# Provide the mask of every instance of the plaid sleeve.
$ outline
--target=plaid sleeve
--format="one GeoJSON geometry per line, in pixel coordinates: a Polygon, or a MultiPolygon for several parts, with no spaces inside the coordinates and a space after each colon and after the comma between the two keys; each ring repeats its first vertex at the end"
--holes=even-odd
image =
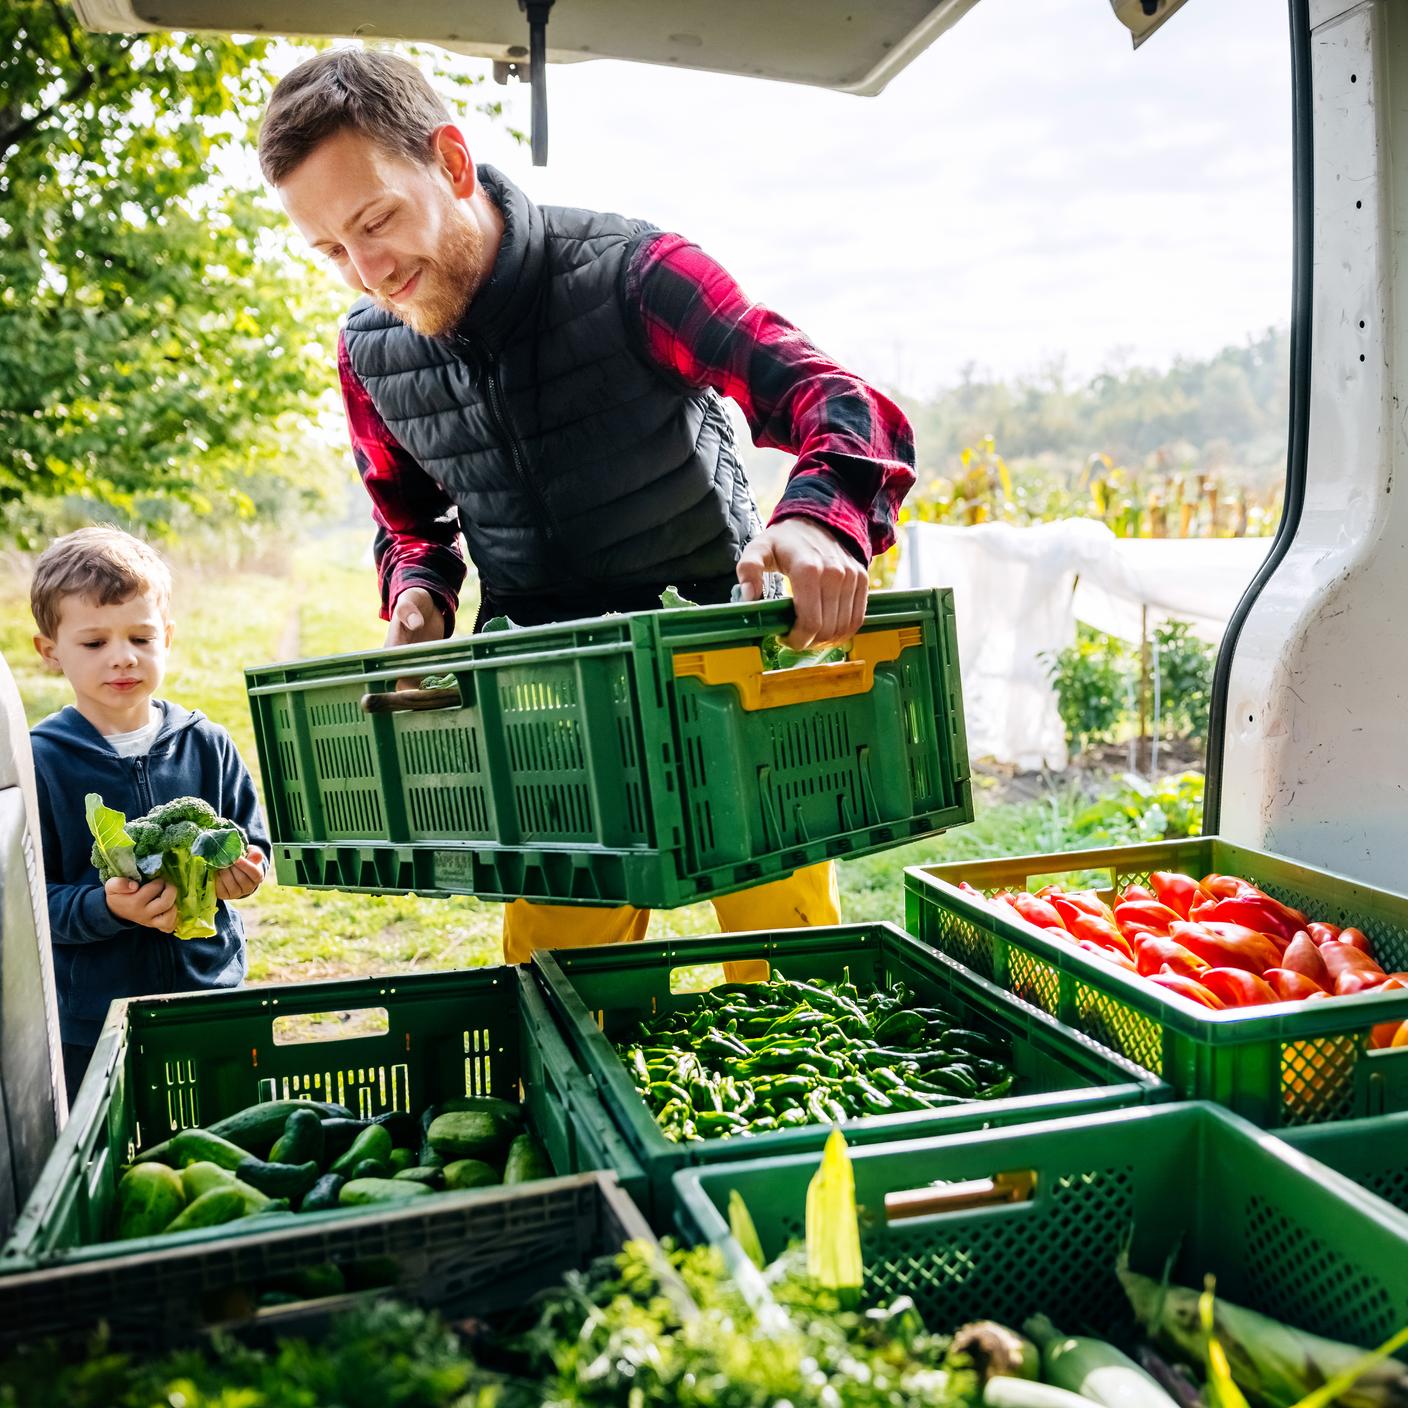
{"type": "Polygon", "coordinates": [[[338,366],[353,455],[359,475],[370,497],[376,530],[374,550],[381,596],[381,617],[389,620],[393,604],[404,590],[415,585],[427,589],[446,616],[446,635],[452,634],[459,591],[465,576],[457,511],[451,500],[392,435],[352,367],[343,336],[339,335],[338,366]]]}
{"type": "Polygon", "coordinates": [[[646,348],[655,362],[693,387],[712,387],[740,404],[758,446],[782,449],[798,457],[772,521],[805,516],[827,525],[864,561],[893,545],[898,507],[915,480],[913,431],[902,411],[888,398],[823,354],[801,331],[776,312],[747,298],[726,270],[681,235],[664,234],[639,246],[627,277],[627,300],[638,309],[646,348]]]}

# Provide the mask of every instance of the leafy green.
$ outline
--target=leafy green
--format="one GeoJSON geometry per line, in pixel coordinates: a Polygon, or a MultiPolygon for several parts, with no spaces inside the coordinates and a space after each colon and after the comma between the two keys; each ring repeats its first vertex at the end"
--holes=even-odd
{"type": "Polygon", "coordinates": [[[785,645],[778,635],[773,634],[764,638],[761,649],[765,669],[771,671],[838,663],[847,659],[850,651],[850,645],[824,647],[799,651],[785,645]]]}
{"type": "Polygon", "coordinates": [[[218,816],[201,798],[183,797],[164,803],[129,823],[121,813],[104,806],[98,793],[85,798],[88,821],[95,838],[91,860],[103,882],[117,875],[143,882],[159,875],[176,889],[178,918],[174,936],[183,939],[215,935],[216,873],[234,864],[247,850],[247,839],[239,825],[218,816]]]}
{"type": "Polygon", "coordinates": [[[512,630],[518,628],[514,622],[505,615],[498,615],[487,621],[481,629],[482,634],[512,630]]]}
{"type": "Polygon", "coordinates": [[[133,841],[126,829],[126,819],[124,814],[103,804],[101,796],[95,792],[85,796],[85,814],[89,828],[94,837],[93,856],[101,880],[118,877],[141,881],[141,876],[138,868],[133,841]]]}
{"type": "Polygon", "coordinates": [[[674,585],[670,585],[662,592],[660,598],[661,609],[677,609],[697,607],[699,604],[683,596],[674,585]]]}

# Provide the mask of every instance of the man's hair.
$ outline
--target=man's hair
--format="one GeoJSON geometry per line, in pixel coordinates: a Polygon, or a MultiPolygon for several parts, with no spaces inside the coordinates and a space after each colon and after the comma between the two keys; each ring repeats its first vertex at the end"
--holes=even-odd
{"type": "Polygon", "coordinates": [[[264,178],[273,186],[279,186],[321,142],[341,131],[354,130],[371,139],[386,151],[425,164],[431,160],[431,137],[435,129],[453,120],[444,102],[415,64],[387,50],[346,47],[325,50],[297,66],[276,85],[265,112],[257,148],[264,178]]]}
{"type": "Polygon", "coordinates": [[[77,530],[54,541],[38,559],[30,590],[31,610],[40,634],[53,640],[57,632],[64,597],[87,597],[102,605],[116,604],[147,593],[155,595],[164,619],[169,616],[171,577],[167,565],[148,544],[113,525],[96,525],[77,530]]]}

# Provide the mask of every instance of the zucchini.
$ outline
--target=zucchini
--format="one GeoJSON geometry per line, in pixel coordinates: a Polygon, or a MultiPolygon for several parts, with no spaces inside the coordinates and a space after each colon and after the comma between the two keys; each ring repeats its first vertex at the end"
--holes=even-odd
{"type": "Polygon", "coordinates": [[[300,1212],[311,1212],[327,1210],[339,1206],[339,1194],[345,1180],[341,1175],[328,1173],[321,1176],[304,1197],[299,1207],[300,1212]]]}
{"type": "Polygon", "coordinates": [[[187,1202],[187,1195],[180,1175],[163,1163],[133,1165],[124,1174],[117,1188],[117,1215],[115,1236],[119,1240],[156,1235],[182,1212],[187,1202]]]}
{"type": "Polygon", "coordinates": [[[247,1216],[248,1208],[244,1195],[235,1187],[211,1188],[188,1204],[180,1214],[164,1228],[163,1234],[173,1234],[190,1230],[220,1225],[247,1216]]]}
{"type": "Polygon", "coordinates": [[[372,1158],[365,1158],[358,1161],[348,1175],[349,1179],[382,1178],[390,1178],[394,1172],[389,1161],[372,1158]]]}
{"type": "Polygon", "coordinates": [[[316,1111],[309,1109],[301,1109],[291,1112],[281,1134],[269,1152],[269,1162],[300,1164],[309,1161],[322,1162],[324,1138],[321,1121],[316,1111]]]}
{"type": "Polygon", "coordinates": [[[392,1150],[389,1162],[392,1174],[394,1174],[416,1166],[416,1157],[411,1148],[398,1147],[392,1150]]]}
{"type": "Polygon", "coordinates": [[[1094,1408],[1094,1401],[1049,1384],[1008,1376],[995,1376],[985,1382],[982,1401],[986,1408],[1094,1408]]]}
{"type": "Polygon", "coordinates": [[[352,1111],[339,1104],[298,1099],[285,1099],[263,1102],[249,1107],[208,1126],[209,1132],[217,1134],[241,1146],[249,1152],[266,1153],[283,1131],[290,1115],[297,1109],[310,1109],[321,1118],[330,1117],[350,1118],[352,1111]]]}
{"type": "Polygon", "coordinates": [[[1045,1315],[1036,1315],[1023,1325],[1024,1333],[1040,1348],[1043,1374],[1048,1383],[1110,1408],[1176,1408],[1174,1401],[1138,1364],[1113,1346],[1099,1340],[1063,1335],[1045,1315]]]}
{"type": "Polygon", "coordinates": [[[509,1141],[511,1129],[500,1117],[485,1111],[456,1111],[439,1114],[430,1125],[427,1136],[429,1144],[446,1161],[469,1158],[496,1158],[509,1141]]]}
{"type": "Polygon", "coordinates": [[[498,1185],[505,1180],[492,1165],[477,1159],[461,1159],[446,1165],[443,1171],[444,1183],[447,1189],[458,1191],[498,1185]]]}
{"type": "Polygon", "coordinates": [[[412,1181],[381,1178],[367,1178],[347,1181],[339,1192],[339,1203],[343,1206],[356,1206],[392,1202],[406,1202],[419,1197],[432,1195],[432,1189],[412,1181]]]}
{"type": "Polygon", "coordinates": [[[504,1168],[503,1181],[505,1185],[512,1185],[552,1176],[552,1168],[542,1147],[532,1135],[524,1133],[513,1139],[504,1168]]]}
{"type": "Polygon", "coordinates": [[[392,1174],[393,1180],[416,1182],[432,1188],[439,1188],[444,1183],[444,1170],[439,1166],[419,1165],[398,1171],[392,1174]]]}
{"type": "Polygon", "coordinates": [[[347,1150],[329,1165],[328,1172],[337,1173],[348,1176],[359,1163],[366,1159],[374,1159],[383,1163],[388,1162],[393,1146],[392,1135],[384,1125],[368,1124],[355,1138],[347,1150]]]}

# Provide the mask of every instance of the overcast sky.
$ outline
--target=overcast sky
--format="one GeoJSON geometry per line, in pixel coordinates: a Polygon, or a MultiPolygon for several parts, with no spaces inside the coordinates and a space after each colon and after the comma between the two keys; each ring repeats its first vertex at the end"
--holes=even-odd
{"type": "MultiPolygon", "coordinates": [[[[1078,376],[1130,359],[1164,366],[1177,355],[1202,355],[1288,320],[1290,269],[1290,103],[1286,0],[1193,0],[1136,53],[1105,0],[985,0],[875,98],[858,98],[796,86],[599,62],[550,69],[551,163],[534,169],[527,152],[481,121],[466,123],[475,155],[502,167],[537,200],[621,211],[688,234],[728,266],[751,296],[777,307],[832,353],[874,379],[918,395],[955,380],[967,362],[1002,376],[1031,371],[1060,356],[1078,376]]],[[[527,89],[515,84],[485,92],[507,97],[518,125],[528,127],[527,89]]]]}

